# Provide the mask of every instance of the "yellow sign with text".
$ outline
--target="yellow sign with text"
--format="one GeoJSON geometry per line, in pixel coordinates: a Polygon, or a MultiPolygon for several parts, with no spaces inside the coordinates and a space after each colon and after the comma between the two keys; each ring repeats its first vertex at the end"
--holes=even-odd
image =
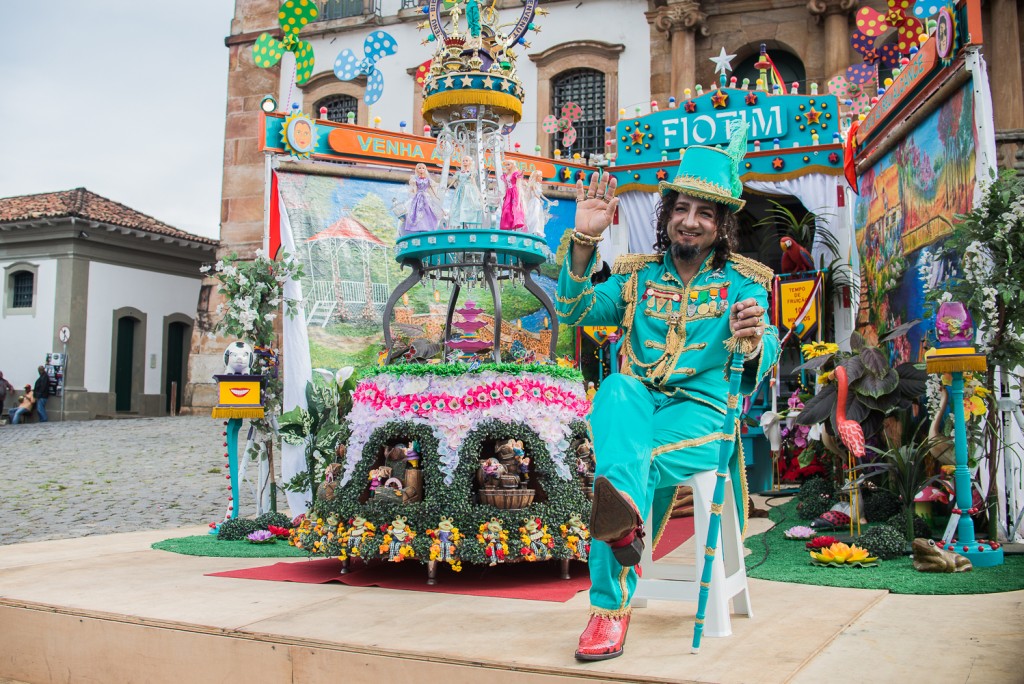
{"type": "Polygon", "coordinates": [[[812,301],[809,309],[800,326],[795,327],[796,320],[814,291],[816,278],[780,281],[778,289],[780,320],[780,327],[794,332],[800,338],[815,328],[819,315],[817,297],[812,301]]]}
{"type": "Polygon", "coordinates": [[[582,329],[583,333],[589,337],[600,346],[604,344],[609,336],[617,332],[618,328],[615,326],[583,326],[582,329]]]}

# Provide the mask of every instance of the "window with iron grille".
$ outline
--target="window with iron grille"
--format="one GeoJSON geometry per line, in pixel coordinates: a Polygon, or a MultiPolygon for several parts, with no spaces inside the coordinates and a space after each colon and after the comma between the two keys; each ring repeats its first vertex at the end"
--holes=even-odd
{"type": "Polygon", "coordinates": [[[560,118],[562,106],[572,101],[582,108],[581,118],[573,123],[578,138],[570,149],[565,149],[562,144],[563,133],[554,134],[551,139],[551,149],[559,148],[570,154],[578,152],[583,156],[596,153],[603,153],[605,140],[606,90],[606,77],[604,73],[596,70],[583,68],[563,72],[552,79],[551,84],[552,101],[552,114],[560,118]]]}
{"type": "MultiPolygon", "coordinates": [[[[319,113],[321,107],[327,107],[327,114],[326,118],[331,121],[341,123],[348,123],[348,114],[351,113],[358,115],[358,102],[356,98],[348,95],[334,95],[322,99],[314,106],[314,111],[319,113]]],[[[357,118],[352,121],[358,124],[357,118]]]]}
{"type": "Polygon", "coordinates": [[[324,21],[356,16],[361,16],[363,13],[363,0],[327,0],[323,4],[318,20],[324,21]]]}
{"type": "Polygon", "coordinates": [[[34,277],[33,273],[26,271],[19,271],[11,275],[12,297],[11,308],[31,308],[33,303],[34,281],[34,277]]]}
{"type": "Polygon", "coordinates": [[[426,0],[402,0],[401,5],[401,9],[411,9],[427,5],[426,0]]]}

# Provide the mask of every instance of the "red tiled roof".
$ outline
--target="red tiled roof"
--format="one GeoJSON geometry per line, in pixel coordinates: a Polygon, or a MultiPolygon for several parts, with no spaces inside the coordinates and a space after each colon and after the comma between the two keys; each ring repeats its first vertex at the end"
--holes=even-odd
{"type": "Polygon", "coordinates": [[[364,225],[360,222],[350,217],[344,217],[325,229],[309,238],[306,242],[333,238],[372,242],[373,243],[384,246],[386,244],[376,236],[364,225]]]}
{"type": "Polygon", "coordinates": [[[217,245],[218,241],[179,230],[142,213],[82,188],[72,190],[19,196],[0,199],[0,223],[20,222],[43,219],[74,217],[205,244],[217,245]]]}

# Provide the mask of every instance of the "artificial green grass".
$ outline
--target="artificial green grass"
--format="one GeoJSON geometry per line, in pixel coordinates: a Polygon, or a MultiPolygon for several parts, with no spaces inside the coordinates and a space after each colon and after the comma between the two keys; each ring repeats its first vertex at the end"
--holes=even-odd
{"type": "Polygon", "coordinates": [[[746,559],[748,577],[784,582],[848,588],[881,589],[900,594],[939,595],[997,593],[1024,589],[1024,555],[1006,555],[1004,565],[988,568],[975,568],[968,572],[954,573],[927,573],[915,571],[910,556],[880,562],[878,567],[859,568],[818,567],[811,564],[806,541],[788,540],[783,535],[784,531],[795,525],[807,524],[797,516],[795,499],[771,509],[770,518],[777,524],[765,533],[748,538],[745,543],[752,552],[746,559]]]}
{"type": "Polygon", "coordinates": [[[226,541],[218,540],[215,535],[197,535],[169,539],[152,544],[153,549],[161,550],[185,555],[213,557],[264,558],[289,557],[306,557],[309,553],[289,545],[285,539],[271,544],[253,544],[246,541],[226,541]]]}

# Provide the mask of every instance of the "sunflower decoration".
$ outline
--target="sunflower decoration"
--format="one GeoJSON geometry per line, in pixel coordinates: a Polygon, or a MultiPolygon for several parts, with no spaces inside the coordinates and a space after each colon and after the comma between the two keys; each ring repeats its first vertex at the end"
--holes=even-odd
{"type": "Polygon", "coordinates": [[[838,345],[834,343],[822,342],[814,342],[801,345],[801,351],[805,359],[808,360],[818,357],[837,353],[839,349],[838,345]]]}
{"type": "Polygon", "coordinates": [[[282,123],[280,132],[283,148],[295,158],[308,159],[316,147],[318,139],[317,125],[312,118],[296,109],[292,114],[288,115],[282,123]]]}
{"type": "Polygon", "coordinates": [[[833,567],[873,567],[880,564],[877,557],[871,557],[868,551],[854,544],[850,545],[837,541],[830,546],[823,548],[818,552],[811,550],[809,554],[813,565],[833,567]]]}

